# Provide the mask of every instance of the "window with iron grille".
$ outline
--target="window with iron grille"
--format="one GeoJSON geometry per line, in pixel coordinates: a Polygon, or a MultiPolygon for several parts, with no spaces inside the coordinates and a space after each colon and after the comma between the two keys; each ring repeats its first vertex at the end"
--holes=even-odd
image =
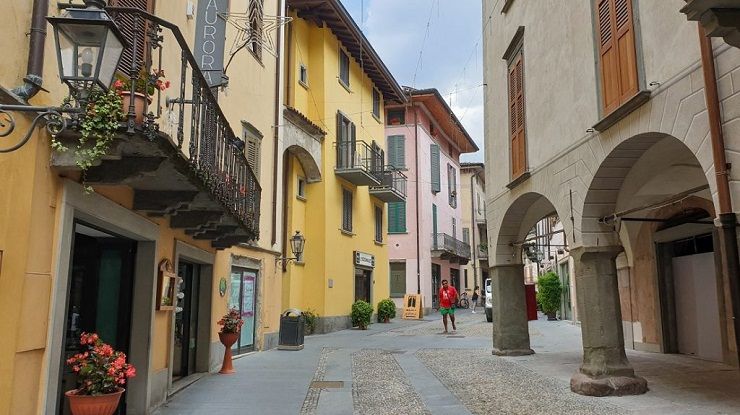
{"type": "Polygon", "coordinates": [[[344,51],[340,49],[339,54],[339,79],[345,86],[349,88],[350,84],[350,60],[348,55],[344,51]]]}
{"type": "Polygon", "coordinates": [[[375,206],[375,242],[383,242],[383,208],[375,206]]]}
{"type": "Polygon", "coordinates": [[[351,190],[343,189],[342,229],[347,232],[352,232],[352,221],[353,195],[351,190]]]}

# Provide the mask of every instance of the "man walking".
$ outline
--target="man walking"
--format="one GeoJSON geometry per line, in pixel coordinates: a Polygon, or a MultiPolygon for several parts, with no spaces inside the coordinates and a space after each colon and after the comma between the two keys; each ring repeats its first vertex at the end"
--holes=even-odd
{"type": "Polygon", "coordinates": [[[457,301],[458,294],[455,287],[449,286],[446,279],[442,281],[442,286],[439,291],[439,297],[440,313],[443,318],[444,330],[444,334],[448,333],[448,324],[447,319],[449,314],[452,325],[453,332],[456,331],[455,318],[454,311],[455,313],[455,305],[457,301]]]}
{"type": "Polygon", "coordinates": [[[478,290],[479,292],[479,286],[475,286],[472,296],[471,301],[473,306],[472,313],[476,313],[476,308],[479,297],[478,290]]]}

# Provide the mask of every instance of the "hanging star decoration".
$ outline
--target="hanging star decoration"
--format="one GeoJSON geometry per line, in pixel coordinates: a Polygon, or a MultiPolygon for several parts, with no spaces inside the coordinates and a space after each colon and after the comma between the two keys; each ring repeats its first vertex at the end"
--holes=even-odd
{"type": "Polygon", "coordinates": [[[232,60],[237,53],[243,49],[248,49],[251,45],[256,45],[261,51],[265,51],[277,57],[277,44],[275,36],[280,27],[289,23],[294,18],[290,17],[266,15],[262,13],[262,1],[252,1],[250,5],[250,10],[245,13],[222,13],[218,15],[228,22],[236,31],[230,53],[230,57],[225,69],[227,69],[232,60]]]}

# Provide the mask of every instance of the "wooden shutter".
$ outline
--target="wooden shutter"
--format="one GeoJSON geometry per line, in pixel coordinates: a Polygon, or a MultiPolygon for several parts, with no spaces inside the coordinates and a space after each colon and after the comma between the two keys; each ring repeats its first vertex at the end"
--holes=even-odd
{"type": "Polygon", "coordinates": [[[463,227],[462,234],[463,242],[468,243],[470,243],[470,229],[465,227],[464,229],[463,227]]]}
{"type": "Polygon", "coordinates": [[[388,229],[390,233],[401,233],[406,232],[406,206],[405,202],[392,202],[388,204],[388,229]]]}
{"type": "Polygon", "coordinates": [[[526,171],[526,144],[525,129],[524,106],[524,100],[523,59],[520,51],[509,66],[509,114],[511,145],[511,172],[512,178],[517,178],[526,171]]]}
{"type": "Polygon", "coordinates": [[[352,192],[343,188],[343,206],[342,225],[342,229],[351,233],[352,229],[352,192]]]}
{"type": "MultiPolygon", "coordinates": [[[[130,46],[125,48],[122,54],[118,69],[127,76],[130,75],[131,61],[135,59],[139,68],[145,65],[148,56],[148,52],[145,20],[140,19],[137,28],[134,21],[134,15],[122,13],[115,16],[115,21],[123,36],[130,46]],[[134,43],[134,38],[136,38],[136,50],[133,49],[134,43]]],[[[126,7],[139,9],[153,14],[154,10],[154,0],[109,0],[109,6],[114,7],[126,7]]]]}
{"type": "Polygon", "coordinates": [[[440,176],[440,150],[439,146],[435,144],[431,144],[430,148],[431,160],[431,190],[436,193],[441,191],[440,176]]]}
{"type": "Polygon", "coordinates": [[[247,137],[245,141],[246,141],[246,158],[248,163],[257,177],[259,178],[260,164],[260,143],[258,139],[251,137],[247,137]]]}
{"type": "Polygon", "coordinates": [[[388,136],[388,163],[394,167],[399,168],[405,168],[405,137],[401,135],[395,136],[388,136]]]}
{"type": "Polygon", "coordinates": [[[375,241],[382,242],[383,238],[383,229],[382,225],[383,219],[383,212],[382,208],[375,206],[375,241]]]}
{"type": "Polygon", "coordinates": [[[638,91],[638,85],[633,17],[631,0],[597,0],[596,14],[597,12],[602,102],[604,114],[610,113],[635,95],[638,91]]]}

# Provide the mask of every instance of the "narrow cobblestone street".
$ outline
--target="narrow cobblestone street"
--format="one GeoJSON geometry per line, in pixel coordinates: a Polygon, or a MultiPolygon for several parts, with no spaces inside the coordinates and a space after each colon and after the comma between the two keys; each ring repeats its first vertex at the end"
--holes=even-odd
{"type": "Polygon", "coordinates": [[[483,314],[458,313],[458,331],[444,336],[438,314],[429,315],[422,321],[405,321],[398,319],[389,324],[372,324],[368,331],[350,330],[307,337],[305,350],[295,352],[276,350],[248,355],[235,360],[236,375],[210,375],[184,389],[159,410],[158,415],[223,414],[564,414],[734,414],[740,412],[740,375],[730,367],[683,356],[630,352],[628,356],[639,374],[647,379],[651,390],[643,396],[599,398],[580,396],[569,391],[568,381],[580,363],[580,328],[567,322],[549,322],[542,320],[529,323],[535,356],[503,358],[490,355],[490,327],[483,314]]]}

